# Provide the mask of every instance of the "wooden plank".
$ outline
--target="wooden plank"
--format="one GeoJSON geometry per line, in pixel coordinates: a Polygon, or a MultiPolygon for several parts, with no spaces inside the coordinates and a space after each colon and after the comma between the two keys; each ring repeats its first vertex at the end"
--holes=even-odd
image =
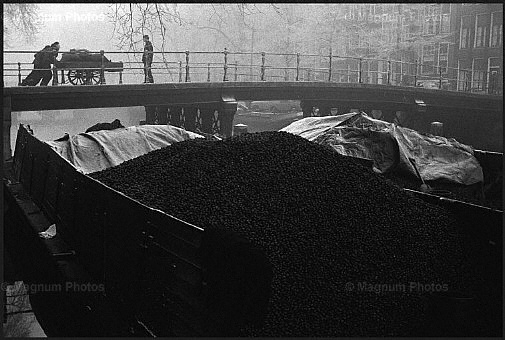
{"type": "Polygon", "coordinates": [[[464,228],[468,232],[478,238],[487,242],[491,241],[492,244],[501,248],[503,243],[503,211],[493,209],[469,203],[438,196],[409,189],[404,190],[423,200],[432,204],[438,205],[448,210],[457,221],[460,228],[464,228]]]}

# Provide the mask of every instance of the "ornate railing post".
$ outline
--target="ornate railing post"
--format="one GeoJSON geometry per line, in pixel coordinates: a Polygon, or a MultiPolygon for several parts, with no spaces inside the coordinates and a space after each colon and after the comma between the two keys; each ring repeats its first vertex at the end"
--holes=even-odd
{"type": "Polygon", "coordinates": [[[234,81],[237,81],[238,77],[237,79],[237,70],[238,72],[237,68],[238,69],[236,61],[235,60],[234,75],[234,81]]]}
{"type": "Polygon", "coordinates": [[[442,68],[439,64],[438,66],[439,70],[439,89],[442,89],[442,68]]]}
{"type": "Polygon", "coordinates": [[[186,67],[185,65],[186,71],[185,78],[185,82],[190,82],[190,76],[189,71],[190,73],[189,60],[189,51],[185,51],[186,59],[186,67]]]}
{"type": "Polygon", "coordinates": [[[472,92],[474,86],[473,75],[473,71],[471,70],[465,70],[466,74],[467,83],[466,88],[467,88],[466,92],[472,92]]]}
{"type": "Polygon", "coordinates": [[[495,71],[496,72],[491,72],[489,73],[487,78],[485,79],[489,79],[487,82],[487,93],[490,94],[495,94],[497,90],[497,82],[496,80],[497,76],[497,72],[495,71]]]}
{"type": "Polygon", "coordinates": [[[21,70],[21,64],[22,63],[18,62],[18,86],[21,86],[22,81],[21,70]]]}
{"type": "Polygon", "coordinates": [[[459,61],[458,63],[458,68],[456,70],[457,74],[456,72],[456,91],[459,91],[460,87],[461,89],[460,83],[461,85],[461,80],[458,78],[462,76],[461,75],[459,69],[459,61]]]}
{"type": "Polygon", "coordinates": [[[210,67],[210,63],[208,63],[208,71],[207,78],[207,82],[210,82],[211,80],[211,74],[210,67]]]}
{"type": "Polygon", "coordinates": [[[358,71],[359,69],[358,76],[358,83],[362,83],[362,60],[364,59],[360,58],[359,60],[359,64],[358,67],[359,65],[358,71]]]}
{"type": "Polygon", "coordinates": [[[119,84],[123,84],[122,76],[123,72],[121,70],[119,73],[119,84]]]}
{"type": "Polygon", "coordinates": [[[328,81],[331,82],[332,74],[332,49],[330,46],[329,53],[329,62],[328,77],[328,81]]]}
{"type": "Polygon", "coordinates": [[[400,60],[400,85],[404,86],[404,80],[403,82],[404,76],[403,72],[404,72],[403,62],[404,61],[400,60]]]}
{"type": "Polygon", "coordinates": [[[224,49],[224,70],[223,81],[227,81],[227,71],[228,67],[227,60],[228,52],[226,46],[224,49]]]}
{"type": "Polygon", "coordinates": [[[299,73],[300,59],[300,55],[298,52],[296,55],[296,81],[299,81],[299,73]]]}
{"type": "Polygon", "coordinates": [[[416,58],[415,62],[415,66],[414,81],[414,87],[417,87],[418,70],[418,61],[416,58]]]}
{"type": "Polygon", "coordinates": [[[388,67],[387,65],[387,84],[390,85],[391,81],[391,62],[389,59],[387,62],[388,67]]]}
{"type": "Polygon", "coordinates": [[[488,76],[488,72],[486,71],[484,71],[484,78],[483,87],[482,91],[483,89],[487,94],[489,91],[489,87],[488,76]]]}
{"type": "Polygon", "coordinates": [[[261,81],[264,81],[265,79],[265,52],[261,52],[262,58],[261,73],[260,77],[261,81]]]}
{"type": "Polygon", "coordinates": [[[53,75],[52,84],[53,86],[57,86],[58,84],[58,75],[56,65],[56,55],[53,54],[52,56],[53,58],[53,64],[52,71],[53,75]]]}
{"type": "Polygon", "coordinates": [[[104,50],[100,50],[101,57],[101,61],[100,78],[100,85],[104,84],[105,83],[104,72],[104,50]]]}
{"type": "Polygon", "coordinates": [[[179,82],[182,82],[182,61],[179,61],[179,82]]]}

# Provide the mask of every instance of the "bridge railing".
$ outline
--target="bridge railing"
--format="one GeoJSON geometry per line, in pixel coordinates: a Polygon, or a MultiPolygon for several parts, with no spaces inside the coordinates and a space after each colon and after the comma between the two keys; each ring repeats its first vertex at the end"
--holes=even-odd
{"type": "MultiPolygon", "coordinates": [[[[329,55],[290,53],[243,52],[225,51],[155,51],[151,70],[156,83],[182,82],[261,81],[311,81],[380,84],[386,84],[398,86],[422,87],[469,92],[503,94],[503,77],[501,73],[473,70],[394,60],[352,57],[333,55],[330,50],[329,55]]],[[[83,67],[77,64],[73,67],[62,68],[52,67],[53,78],[52,85],[119,84],[132,84],[144,82],[144,66],[141,60],[142,52],[102,51],[89,51],[102,55],[102,60],[106,57],[112,61],[122,60],[123,68],[108,67],[106,63],[101,63],[99,68],[83,67]]],[[[24,78],[33,70],[32,56],[39,51],[4,51],[4,86],[19,86],[24,78]]],[[[69,52],[60,50],[60,54],[69,52]]]]}

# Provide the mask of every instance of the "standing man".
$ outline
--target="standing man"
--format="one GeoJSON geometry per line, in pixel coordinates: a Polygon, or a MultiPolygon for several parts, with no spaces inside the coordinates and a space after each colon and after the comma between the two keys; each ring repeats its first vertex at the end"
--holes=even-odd
{"type": "Polygon", "coordinates": [[[52,77],[51,64],[54,63],[60,47],[59,42],[56,42],[51,45],[46,45],[41,51],[37,52],[34,56],[35,58],[33,62],[34,66],[33,71],[22,81],[21,86],[36,86],[40,81],[40,86],[47,86],[52,77]]]}
{"type": "Polygon", "coordinates": [[[144,83],[154,83],[153,77],[151,69],[151,65],[153,60],[153,46],[151,42],[149,40],[149,36],[144,34],[143,38],[144,44],[145,42],[143,55],[142,57],[142,61],[144,65],[144,70],[145,78],[144,83]]]}

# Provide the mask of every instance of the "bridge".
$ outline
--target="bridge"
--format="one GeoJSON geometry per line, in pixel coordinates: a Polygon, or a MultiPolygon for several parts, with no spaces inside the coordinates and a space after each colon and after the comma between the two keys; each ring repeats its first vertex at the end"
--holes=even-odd
{"type": "MultiPolygon", "coordinates": [[[[175,73],[166,73],[167,79],[160,81],[162,74],[157,74],[156,84],[141,84],[141,67],[135,72],[101,76],[89,79],[89,83],[75,86],[66,82],[64,76],[72,70],[54,68],[53,86],[41,87],[21,87],[17,84],[24,75],[20,72],[12,77],[14,82],[3,89],[4,156],[11,156],[9,133],[12,113],[30,110],[47,110],[142,106],[146,107],[146,122],[178,125],[190,130],[200,129],[205,132],[218,131],[227,136],[231,133],[238,101],[254,100],[299,99],[304,116],[333,114],[336,107],[338,114],[353,109],[369,112],[379,109],[390,122],[394,117],[400,124],[421,130],[428,130],[432,121],[443,121],[446,135],[486,150],[491,150],[484,143],[501,149],[502,137],[502,97],[498,95],[479,93],[480,85],[476,84],[476,91],[458,91],[459,87],[444,89],[444,79],[439,77],[437,90],[417,87],[417,78],[420,74],[404,73],[396,74],[390,62],[385,73],[365,75],[366,66],[353,59],[356,68],[337,66],[333,63],[326,69],[318,70],[320,78],[314,77],[316,69],[297,67],[288,70],[286,78],[272,78],[273,71],[265,61],[263,68],[258,68],[254,78],[247,74],[241,78],[240,71],[228,73],[226,63],[215,67],[216,74],[210,74],[211,67],[203,68],[204,74],[196,74],[191,63],[179,65],[175,73]]],[[[124,248],[102,242],[101,237],[105,234],[105,240],[117,239],[112,231],[130,243],[135,239],[126,238],[118,233],[125,231],[125,225],[136,233],[143,232],[148,242],[172,246],[177,241],[174,251],[181,249],[181,259],[187,259],[186,253],[193,254],[193,247],[186,245],[189,236],[190,241],[201,235],[195,229],[191,235],[182,220],[161,218],[155,210],[145,214],[123,196],[102,191],[93,191],[98,182],[82,181],[79,173],[65,170],[69,165],[45,146],[51,159],[26,153],[25,170],[18,183],[13,182],[6,191],[11,214],[26,213],[27,220],[37,221],[37,231],[42,231],[54,221],[58,223],[58,235],[50,242],[52,260],[46,260],[48,253],[38,251],[40,244],[19,242],[20,248],[30,246],[37,251],[29,253],[32,267],[37,269],[49,267],[45,264],[72,254],[73,248],[61,246],[62,238],[69,242],[76,238],[78,260],[92,269],[92,274],[101,279],[100,266],[128,271],[130,267],[123,268],[100,258],[101,250],[107,249],[107,259],[115,259],[125,253],[124,248]],[[158,230],[157,225],[168,226],[176,231],[174,237],[158,230]],[[37,174],[46,173],[47,181],[41,181],[37,174]],[[23,186],[37,204],[33,203],[22,190],[23,186]],[[43,210],[29,210],[38,204],[43,210]],[[55,218],[46,219],[43,212],[55,218]],[[144,219],[153,222],[145,226],[144,219]],[[28,207],[22,212],[19,207],[28,207]]],[[[477,234],[479,243],[493,245],[493,249],[484,249],[496,254],[495,244],[501,245],[495,215],[477,208],[429,195],[429,199],[448,206],[464,223],[465,230],[474,226],[479,227],[477,234]]],[[[127,280],[112,281],[112,289],[107,285],[108,298],[115,294],[122,296],[122,289],[131,289],[131,282],[127,280]]],[[[170,283],[185,288],[178,281],[181,274],[172,270],[168,272],[170,283]]],[[[71,261],[62,263],[74,276],[79,274],[71,261]]],[[[106,278],[120,278],[114,272],[104,271],[106,278]]],[[[19,224],[10,223],[17,231],[26,232],[19,224]]],[[[175,268],[172,262],[169,267],[164,258],[163,268],[175,268]]],[[[41,239],[36,235],[29,240],[41,239]]],[[[148,256],[146,263],[153,263],[148,256]]],[[[111,280],[104,280],[110,286],[111,280]]]]}
{"type": "MultiPolygon", "coordinates": [[[[503,97],[499,94],[487,94],[492,86],[480,84],[476,87],[487,91],[468,91],[468,87],[461,87],[459,78],[451,79],[449,69],[445,75],[439,71],[436,90],[417,86],[424,79],[433,79],[433,75],[424,75],[419,71],[423,66],[417,64],[413,65],[403,62],[332,56],[328,56],[327,69],[303,64],[302,59],[317,56],[294,54],[295,65],[282,66],[266,59],[280,56],[261,53],[261,63],[255,66],[257,72],[253,75],[250,64],[230,61],[231,52],[184,52],[185,62],[171,62],[164,60],[154,67],[156,84],[140,84],[143,68],[135,60],[124,64],[129,66],[112,75],[106,73],[105,52],[99,51],[102,62],[93,68],[76,65],[73,69],[53,67],[53,86],[38,87],[20,86],[22,75],[22,62],[4,64],[4,83],[11,83],[3,90],[4,134],[4,155],[11,156],[10,138],[11,112],[27,111],[140,106],[146,107],[146,122],[181,126],[189,130],[197,129],[210,133],[217,132],[230,137],[238,101],[261,100],[300,100],[304,117],[315,115],[331,115],[334,108],[340,113],[355,109],[365,111],[380,110],[383,114],[383,119],[422,131],[429,131],[430,123],[436,121],[443,122],[446,135],[478,148],[495,151],[501,151],[503,144],[502,118],[503,114],[503,97]],[[74,73],[76,67],[84,74],[91,72],[81,85],[75,86],[64,78],[74,73]],[[190,55],[207,56],[209,62],[190,62],[190,55]],[[216,61],[216,53],[225,56],[221,63],[216,61]],[[17,84],[7,80],[17,78],[17,84]],[[13,64],[17,64],[17,68],[9,68],[13,64]]],[[[33,51],[14,52],[9,56],[29,56],[33,51]]],[[[250,56],[242,53],[237,57],[250,56]]]]}

